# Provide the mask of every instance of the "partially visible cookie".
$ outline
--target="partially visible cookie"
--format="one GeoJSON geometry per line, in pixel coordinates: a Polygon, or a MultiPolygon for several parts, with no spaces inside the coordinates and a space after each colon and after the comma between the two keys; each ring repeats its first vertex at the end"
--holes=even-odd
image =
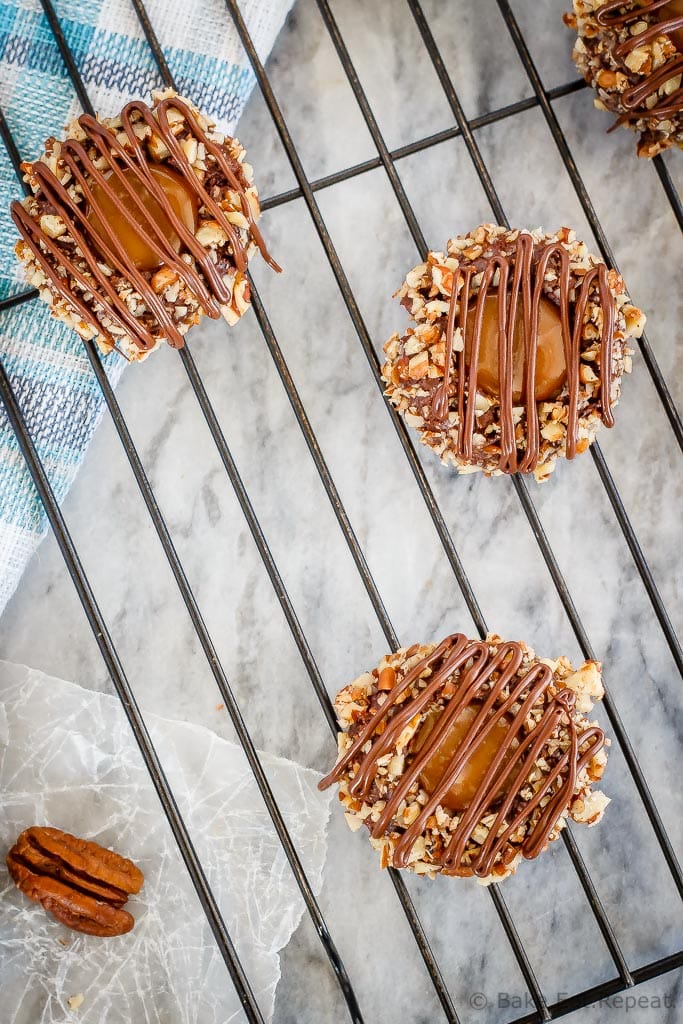
{"type": "Polygon", "coordinates": [[[87,339],[94,338],[104,353],[115,349],[130,360],[141,360],[162,342],[181,348],[184,335],[204,314],[236,323],[250,304],[247,262],[258,249],[274,269],[279,269],[271,258],[256,224],[260,211],[252,170],[238,141],[216,131],[212,122],[189,101],[170,90],[154,93],[151,107],[139,100],[127,104],[119,116],[100,120],[84,113],[68,127],[64,140],[47,139],[44,156],[22,166],[33,195],[12,205],[12,215],[21,237],[15,248],[30,284],[36,287],[54,315],[87,339]]]}
{"type": "Polygon", "coordinates": [[[683,0],[633,0],[627,2],[600,0],[573,0],[573,11],[564,16],[565,23],[579,34],[573,52],[574,60],[585,79],[596,91],[595,106],[618,115],[613,128],[624,124],[639,134],[637,152],[639,156],[652,157],[672,146],[683,147],[683,91],[681,77],[683,70],[683,0]]]}
{"type": "Polygon", "coordinates": [[[623,374],[631,370],[631,354],[627,341],[641,334],[646,318],[630,301],[621,277],[564,227],[552,235],[484,224],[469,233],[449,240],[446,252],[429,252],[426,261],[410,271],[396,295],[414,323],[402,335],[394,334],[383,347],[388,359],[381,370],[389,400],[445,463],[452,463],[461,474],[481,470],[486,474],[533,473],[538,481],[546,481],[559,457],[572,458],[593,443],[600,425],[612,426],[623,374]]]}
{"type": "Polygon", "coordinates": [[[473,876],[487,884],[513,874],[522,858],[534,858],[558,837],[568,818],[590,825],[599,821],[609,800],[591,787],[602,775],[606,763],[605,738],[602,730],[585,716],[603,695],[600,663],[587,661],[575,672],[567,659],[540,659],[523,643],[507,642],[492,634],[477,642],[455,633],[436,645],[416,645],[384,657],[376,667],[340,691],[334,702],[340,727],[338,764],[320,784],[321,790],[337,782],[347,822],[354,831],[365,824],[384,867],[406,868],[419,874],[473,876]]]}

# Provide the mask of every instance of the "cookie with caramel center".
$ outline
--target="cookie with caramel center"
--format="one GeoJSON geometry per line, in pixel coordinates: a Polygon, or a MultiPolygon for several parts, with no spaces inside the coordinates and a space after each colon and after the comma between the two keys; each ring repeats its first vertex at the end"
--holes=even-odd
{"type": "Polygon", "coordinates": [[[340,726],[337,764],[320,784],[323,789],[336,783],[347,821],[354,831],[365,824],[383,865],[407,869],[422,874],[472,875],[487,883],[511,875],[522,859],[533,859],[558,837],[568,817],[592,825],[600,819],[608,800],[592,786],[601,777],[606,761],[604,733],[586,714],[603,694],[599,663],[586,661],[576,672],[566,658],[540,660],[528,646],[489,635],[481,642],[454,633],[435,645],[420,645],[399,649],[339,692],[334,703],[340,726]]]}
{"type": "Polygon", "coordinates": [[[130,101],[116,117],[99,118],[84,113],[68,127],[63,140],[47,139],[42,157],[22,165],[32,195],[13,203],[10,211],[21,238],[14,248],[30,282],[49,305],[54,316],[70,325],[83,339],[94,339],[104,353],[116,350],[130,362],[142,359],[163,342],[180,349],[187,331],[205,315],[235,324],[250,305],[250,288],[247,270],[249,261],[258,250],[275,271],[279,268],[269,253],[257,223],[261,212],[251,170],[239,141],[221,133],[203,112],[171,90],[153,93],[151,105],[141,100],[130,101]]]}
{"type": "Polygon", "coordinates": [[[446,464],[451,464],[461,473],[480,471],[487,475],[531,473],[540,483],[548,479],[559,458],[573,459],[589,448],[601,426],[612,427],[623,375],[631,370],[629,339],[641,336],[645,315],[631,303],[622,278],[564,227],[553,234],[483,224],[467,234],[450,239],[444,252],[429,252],[426,261],[410,271],[396,294],[411,320],[408,328],[386,341],[382,372],[388,399],[446,464]]]}

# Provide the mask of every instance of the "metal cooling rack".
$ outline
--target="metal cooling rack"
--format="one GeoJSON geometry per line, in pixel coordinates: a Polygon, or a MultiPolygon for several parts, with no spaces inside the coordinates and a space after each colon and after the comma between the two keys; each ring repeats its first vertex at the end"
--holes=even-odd
{"type": "MultiPolygon", "coordinates": [[[[461,136],[498,224],[507,224],[506,215],[476,141],[476,130],[539,106],[604,258],[615,267],[614,256],[554,111],[552,101],[584,87],[580,80],[546,91],[508,1],[496,0],[533,90],[532,96],[468,121],[419,1],[407,2],[454,117],[455,126],[392,151],[386,145],[327,0],[315,0],[378,153],[376,157],[313,181],[308,179],[279,106],[235,0],[226,3],[299,186],[261,201],[263,211],[303,197],[378,387],[382,389],[379,359],[315,198],[316,191],[382,166],[423,259],[428,246],[395,167],[395,160],[461,136]]],[[[103,658],[248,1021],[263,1024],[264,1019],[163,770],[113,642],[25,422],[9,377],[0,359],[0,395],[103,658]]],[[[87,355],[191,620],[307,908],[354,1023],[364,1020],[351,982],[290,837],[118,403],[104,371],[95,343],[84,342],[87,355]]],[[[529,1024],[552,1020],[683,966],[683,950],[630,971],[606,911],[569,829],[563,830],[562,839],[613,962],[614,978],[554,1003],[547,1002],[499,887],[487,889],[536,1008],[509,1024],[529,1024]]],[[[321,676],[188,345],[178,352],[332,733],[336,734],[334,711],[321,676]]],[[[400,646],[378,589],[330,473],[264,307],[252,282],[253,307],[261,330],[325,490],[388,644],[394,649],[400,646]]],[[[683,675],[683,652],[600,447],[596,443],[589,450],[677,668],[683,675]]],[[[386,408],[476,627],[482,637],[488,629],[448,527],[402,419],[386,408]]],[[[608,692],[603,700],[613,736],[620,747],[677,890],[683,896],[683,874],[625,728],[608,692]]],[[[510,478],[585,659],[595,654],[523,478],[510,478]]],[[[460,1018],[411,897],[399,873],[388,872],[447,1021],[458,1024],[460,1018]]],[[[683,449],[682,422],[646,337],[637,344],[678,444],[683,449]]],[[[40,1],[83,110],[94,113],[82,78],[50,0],[40,1]]],[[[142,0],[131,0],[165,86],[175,85],[142,0]]],[[[652,161],[678,223],[683,230],[683,205],[662,158],[652,161]]],[[[0,133],[20,181],[20,155],[1,110],[0,133]]],[[[30,289],[0,301],[2,312],[38,296],[30,289]]]]}

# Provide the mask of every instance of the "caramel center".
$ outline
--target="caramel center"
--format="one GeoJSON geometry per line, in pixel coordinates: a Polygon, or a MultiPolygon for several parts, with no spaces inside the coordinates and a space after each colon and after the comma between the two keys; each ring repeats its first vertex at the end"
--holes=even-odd
{"type": "MultiPolygon", "coordinates": [[[[453,783],[439,801],[445,807],[453,811],[462,811],[468,807],[479,790],[483,779],[495,756],[508,737],[509,722],[504,719],[497,722],[489,734],[481,741],[475,741],[473,749],[453,783]]],[[[434,793],[439,787],[442,779],[453,761],[467,731],[480,711],[481,704],[469,704],[459,713],[445,735],[420,772],[420,783],[429,794],[434,793]]],[[[418,749],[422,748],[427,742],[440,717],[440,713],[427,716],[417,736],[418,749]]],[[[505,756],[500,771],[507,764],[512,753],[512,748],[505,756]]]]}
{"type": "MultiPolygon", "coordinates": [[[[659,22],[683,16],[683,0],[668,0],[670,1],[657,11],[659,22]]],[[[675,46],[679,53],[683,53],[683,27],[679,27],[666,32],[675,46]]]]}
{"type": "MultiPolygon", "coordinates": [[[[536,402],[556,398],[566,381],[566,368],[562,329],[559,308],[551,301],[542,296],[539,304],[534,395],[536,402]]],[[[494,293],[484,297],[477,372],[477,388],[499,397],[498,320],[498,296],[494,293]]],[[[512,349],[513,363],[512,383],[514,404],[518,404],[525,399],[525,358],[523,309],[520,296],[517,307],[512,349]]],[[[465,337],[465,360],[470,365],[476,310],[476,300],[468,309],[465,337]]]]}
{"type": "MultiPolygon", "coordinates": [[[[139,210],[123,184],[112,172],[107,177],[107,183],[126,212],[120,211],[101,185],[96,182],[92,185],[92,201],[88,219],[93,228],[105,237],[112,236],[119,240],[132,263],[139,270],[154,270],[163,262],[150,245],[148,239],[152,232],[152,222],[178,253],[180,247],[180,239],[174,229],[164,208],[129,168],[124,168],[122,172],[127,184],[141,200],[145,211],[145,216],[139,210]]],[[[148,169],[161,187],[170,206],[186,227],[194,234],[197,224],[197,199],[179,173],[162,164],[151,164],[148,169]]]]}

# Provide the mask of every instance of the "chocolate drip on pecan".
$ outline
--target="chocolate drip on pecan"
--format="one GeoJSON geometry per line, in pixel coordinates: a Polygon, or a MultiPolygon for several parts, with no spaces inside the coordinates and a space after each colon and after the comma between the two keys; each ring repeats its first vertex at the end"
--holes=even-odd
{"type": "Polygon", "coordinates": [[[485,300],[490,291],[498,297],[498,353],[501,438],[500,470],[505,473],[532,472],[539,460],[540,436],[536,399],[536,362],[539,306],[544,293],[544,279],[552,259],[558,264],[559,308],[567,374],[568,402],[566,457],[571,460],[575,456],[579,434],[579,373],[583,322],[591,290],[597,285],[602,313],[600,363],[601,377],[600,400],[603,423],[610,428],[614,423],[610,400],[615,303],[609,286],[607,267],[601,263],[587,271],[576,294],[570,299],[572,288],[569,254],[559,241],[537,246],[530,234],[520,233],[513,255],[495,251],[488,257],[474,261],[472,266],[454,271],[447,323],[444,379],[435,392],[432,410],[435,419],[444,420],[448,413],[455,330],[459,326],[463,343],[457,355],[457,407],[459,426],[457,445],[458,455],[466,461],[473,458],[479,349],[485,300]],[[517,313],[522,308],[525,379],[526,442],[524,455],[519,459],[513,409],[513,343],[517,313]],[[467,366],[464,342],[468,317],[474,316],[472,347],[467,366]],[[482,274],[474,308],[469,308],[471,283],[474,272],[482,274]],[[492,283],[498,272],[498,284],[492,283]]]}
{"type": "Polygon", "coordinates": [[[280,269],[271,257],[256,223],[246,192],[241,168],[200,126],[193,111],[176,96],[158,102],[154,111],[142,101],[132,101],[122,110],[121,122],[130,147],[125,148],[111,130],[87,113],[77,119],[86,140],[67,139],[61,143],[60,158],[82,190],[84,202],[76,202],[45,162],[37,161],[31,166],[41,194],[63,221],[88,268],[87,274],[16,200],[10,210],[18,230],[57,293],[114,348],[117,339],[103,326],[85,297],[97,288],[93,301],[145,352],[156,344],[156,340],[134,315],[109,280],[109,267],[117,271],[143,299],[173,348],[181,348],[184,341],[171,312],[143,273],[134,266],[92,187],[107,197],[121,222],[135,230],[138,216],[151,231],[146,241],[161,263],[171,268],[200,302],[207,314],[216,320],[220,315],[220,305],[231,301],[231,287],[223,279],[221,269],[175,211],[167,195],[150,170],[150,161],[133,127],[143,121],[169,150],[168,165],[181,176],[184,185],[202,207],[208,209],[228,237],[236,270],[246,273],[247,253],[238,230],[194,172],[190,162],[169,124],[168,110],[180,111],[193,138],[203,144],[239,201],[252,238],[271,268],[280,269]],[[140,194],[142,189],[151,194],[181,242],[177,253],[161,226],[150,219],[140,194]],[[128,209],[111,188],[113,175],[134,205],[128,209]],[[89,214],[95,213],[96,226],[89,214]],[[183,257],[190,253],[192,263],[183,257]]]}
{"type": "Polygon", "coordinates": [[[516,830],[524,826],[528,830],[520,848],[524,858],[533,859],[544,849],[562,814],[568,809],[579,773],[604,745],[604,733],[594,725],[579,734],[572,715],[576,695],[569,689],[549,693],[554,674],[548,666],[538,663],[519,675],[524,653],[520,643],[503,642],[492,655],[487,643],[456,634],[449,636],[396,683],[383,704],[378,704],[332,771],[318,785],[324,790],[352,769],[349,791],[353,797],[370,802],[379,761],[396,749],[398,738],[416,715],[423,715],[441,696],[446,682],[458,673],[455,693],[448,699],[423,747],[406,755],[406,769],[387,794],[385,806],[371,828],[371,835],[378,839],[392,829],[392,819],[465,707],[477,709],[461,742],[416,819],[399,835],[392,858],[395,867],[406,867],[413,846],[471,756],[502,721],[507,725],[502,740],[468,807],[462,813],[437,865],[447,874],[488,876],[516,830]],[[531,787],[528,778],[540,758],[547,757],[547,744],[560,725],[569,732],[569,748],[557,750],[547,772],[531,787]],[[463,855],[476,827],[486,815],[494,815],[487,837],[471,861],[463,864],[463,855]],[[423,690],[414,699],[404,699],[425,670],[429,670],[423,690]],[[542,704],[542,717],[528,733],[525,727],[530,711],[542,704]]]}
{"type": "MultiPolygon", "coordinates": [[[[640,77],[636,83],[619,95],[620,102],[626,109],[616,120],[610,131],[625,123],[642,117],[662,119],[683,111],[683,88],[681,84],[668,95],[659,99],[655,105],[648,106],[645,99],[667,82],[683,73],[683,54],[679,53],[660,67],[640,77]]],[[[683,15],[672,15],[647,26],[643,31],[631,35],[612,49],[612,55],[621,65],[627,76],[632,74],[625,62],[627,55],[639,46],[649,42],[663,34],[669,34],[683,29],[683,15]]],[[[655,0],[646,6],[624,4],[622,0],[610,0],[596,14],[596,20],[603,28],[617,29],[670,4],[670,0],[655,0]]]]}

